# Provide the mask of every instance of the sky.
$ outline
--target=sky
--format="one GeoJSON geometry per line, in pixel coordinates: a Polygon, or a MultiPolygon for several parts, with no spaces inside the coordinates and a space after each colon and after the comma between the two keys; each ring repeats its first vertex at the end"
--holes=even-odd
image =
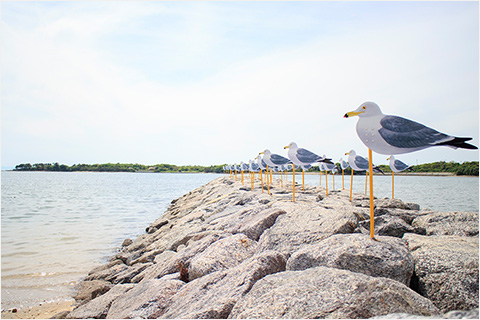
{"type": "MultiPolygon", "coordinates": [[[[375,101],[385,113],[411,119],[450,135],[473,138],[472,143],[479,146],[479,1],[442,2],[232,1],[20,1],[4,1],[0,2],[1,148],[1,166],[7,168],[22,163],[55,162],[69,165],[81,163],[121,163],[201,165],[247,162],[265,149],[286,156],[285,146],[294,141],[299,146],[337,161],[353,148],[360,155],[367,156],[368,150],[358,138],[355,129],[357,118],[346,119],[342,116],[366,101],[375,101]]],[[[478,161],[478,151],[437,147],[395,157],[409,164],[417,164],[439,161],[478,161]]],[[[386,155],[374,154],[374,164],[387,164],[386,155]]]]}

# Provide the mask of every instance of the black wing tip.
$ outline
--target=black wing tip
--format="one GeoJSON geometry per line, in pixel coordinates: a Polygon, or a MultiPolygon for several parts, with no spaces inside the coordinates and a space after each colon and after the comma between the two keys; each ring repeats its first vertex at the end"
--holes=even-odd
{"type": "Polygon", "coordinates": [[[449,146],[456,148],[459,148],[475,150],[479,148],[478,147],[474,145],[465,142],[473,139],[469,137],[468,138],[464,137],[454,137],[454,139],[452,140],[436,144],[438,145],[442,145],[449,146]]]}

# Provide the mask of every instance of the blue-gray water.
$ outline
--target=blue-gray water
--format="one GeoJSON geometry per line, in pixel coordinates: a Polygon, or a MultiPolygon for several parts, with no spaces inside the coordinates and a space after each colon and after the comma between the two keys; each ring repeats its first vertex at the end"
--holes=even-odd
{"type": "MultiPolygon", "coordinates": [[[[162,215],[172,200],[220,176],[212,174],[163,174],[141,173],[73,173],[38,172],[16,172],[2,171],[2,308],[31,306],[44,301],[61,300],[69,298],[77,281],[94,267],[100,264],[117,249],[125,238],[133,238],[142,233],[149,224],[162,215]]],[[[419,203],[422,208],[429,208],[441,211],[478,211],[479,205],[478,177],[413,177],[397,176],[395,180],[395,196],[405,201],[419,203]]],[[[376,197],[391,197],[391,176],[374,176],[374,192],[376,197]]],[[[353,190],[357,192],[364,192],[365,177],[355,176],[353,190]]],[[[305,175],[306,184],[319,185],[319,175],[305,175]]],[[[335,188],[341,188],[341,174],[335,177],[335,188]]],[[[345,176],[345,188],[349,188],[350,177],[345,176]]],[[[333,188],[333,180],[329,176],[329,188],[333,188]]],[[[295,180],[301,183],[301,173],[295,180]]]]}

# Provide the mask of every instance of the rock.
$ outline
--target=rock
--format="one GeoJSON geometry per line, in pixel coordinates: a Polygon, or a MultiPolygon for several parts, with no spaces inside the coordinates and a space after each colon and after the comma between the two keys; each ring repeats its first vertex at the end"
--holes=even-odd
{"type": "Polygon", "coordinates": [[[162,279],[154,279],[148,280],[137,285],[114,301],[108,311],[107,318],[114,319],[152,318],[155,318],[155,313],[163,311],[169,302],[170,297],[174,295],[184,284],[184,282],[177,280],[166,280],[162,279]]]}
{"type": "Polygon", "coordinates": [[[412,227],[420,227],[426,229],[426,235],[446,235],[469,236],[478,236],[479,232],[478,223],[479,223],[478,212],[436,212],[421,216],[416,218],[412,223],[412,227]]]}
{"type": "Polygon", "coordinates": [[[468,310],[469,311],[458,310],[450,311],[444,314],[442,318],[449,319],[479,319],[479,310],[477,307],[476,309],[468,310]]]}
{"type": "Polygon", "coordinates": [[[57,313],[48,319],[66,319],[66,318],[70,312],[71,311],[64,311],[57,313]]]}
{"type": "Polygon", "coordinates": [[[353,272],[357,272],[376,277],[386,277],[400,282],[408,286],[414,269],[413,258],[409,251],[405,241],[399,238],[380,236],[375,238],[379,241],[372,240],[369,236],[360,234],[340,234],[333,235],[317,244],[306,246],[293,254],[287,262],[287,270],[303,270],[314,267],[321,266],[349,270],[353,272]]]}
{"type": "Polygon", "coordinates": [[[213,243],[202,252],[194,256],[189,262],[188,273],[189,271],[189,282],[195,279],[210,273],[234,267],[250,257],[255,253],[257,246],[257,242],[250,239],[245,234],[238,234],[219,240],[213,243]]]}
{"type": "MultiPolygon", "coordinates": [[[[168,274],[174,273],[179,271],[179,262],[188,270],[190,267],[190,260],[198,254],[205,250],[213,243],[231,235],[228,233],[214,233],[212,234],[208,234],[192,235],[186,246],[182,251],[175,254],[168,254],[169,258],[163,259],[149,268],[145,270],[142,279],[142,281],[147,279],[160,278],[168,274]]],[[[134,281],[138,280],[138,277],[131,280],[134,281]]]]}
{"type": "Polygon", "coordinates": [[[120,296],[126,292],[136,286],[132,284],[120,284],[115,286],[106,293],[78,307],[66,316],[69,319],[104,318],[106,317],[109,309],[113,301],[120,296]]]}
{"type": "Polygon", "coordinates": [[[111,282],[114,284],[124,283],[128,283],[132,282],[132,278],[133,278],[141,272],[150,266],[154,264],[150,263],[139,263],[129,267],[128,267],[124,270],[118,273],[115,273],[110,276],[109,276],[104,279],[111,282]]]}
{"type": "Polygon", "coordinates": [[[415,263],[415,283],[412,283],[418,292],[429,299],[443,312],[447,312],[453,310],[466,310],[478,308],[479,294],[479,246],[477,237],[441,236],[424,236],[413,234],[405,234],[404,238],[407,242],[415,263]]]}
{"type": "Polygon", "coordinates": [[[163,314],[156,314],[160,318],[166,318],[215,319],[226,318],[235,304],[251,289],[255,282],[267,275],[285,270],[286,261],[283,255],[276,252],[269,251],[254,256],[235,267],[225,270],[214,272],[200,278],[194,280],[188,283],[176,294],[171,299],[172,303],[168,306],[163,314]]]}
{"type": "Polygon", "coordinates": [[[278,216],[287,213],[283,210],[279,209],[266,209],[257,214],[250,215],[244,219],[240,220],[238,224],[227,231],[234,233],[242,233],[251,239],[257,241],[266,229],[270,228],[275,222],[278,216]]]}
{"type": "Polygon", "coordinates": [[[131,239],[125,239],[122,243],[122,247],[126,247],[132,244],[133,242],[133,240],[131,239]]]}
{"type": "MultiPolygon", "coordinates": [[[[403,234],[409,232],[414,232],[418,230],[416,230],[402,219],[396,216],[392,216],[387,214],[374,218],[374,231],[376,235],[385,236],[399,237],[399,238],[403,237],[403,234]]],[[[361,233],[366,234],[370,234],[370,220],[359,221],[359,229],[361,233]]],[[[419,229],[418,232],[422,232],[419,229]]]]}
{"type": "Polygon", "coordinates": [[[373,316],[398,312],[422,315],[433,315],[438,313],[438,309],[427,299],[421,296],[406,286],[392,279],[372,277],[359,273],[327,267],[317,267],[301,271],[288,271],[269,275],[257,282],[246,296],[235,305],[228,318],[235,319],[259,318],[266,319],[272,318],[303,319],[330,318],[369,318],[373,316]]]}
{"type": "Polygon", "coordinates": [[[111,278],[120,273],[128,269],[128,266],[124,264],[115,264],[115,265],[107,269],[101,270],[102,271],[92,273],[88,275],[85,279],[85,281],[98,280],[104,280],[107,278],[111,278]]]}
{"type": "MultiPolygon", "coordinates": [[[[479,313],[478,309],[474,309],[467,311],[461,311],[457,310],[448,312],[442,315],[442,319],[479,319],[479,313]]],[[[395,313],[381,316],[376,316],[369,319],[438,319],[438,316],[420,316],[411,314],[403,313],[395,313]]]]}
{"type": "Polygon", "coordinates": [[[76,300],[76,304],[79,305],[83,304],[91,300],[96,298],[96,297],[104,294],[110,290],[114,286],[112,283],[102,280],[94,280],[90,281],[84,281],[80,282],[79,287],[77,291],[72,297],[76,300]]]}
{"type": "Polygon", "coordinates": [[[316,202],[311,203],[283,202],[274,204],[275,208],[281,208],[287,212],[287,214],[280,215],[273,226],[266,230],[259,239],[259,251],[270,250],[278,251],[288,256],[306,244],[312,244],[317,243],[333,234],[342,233],[351,233],[357,226],[357,217],[353,212],[353,207],[349,204],[345,203],[340,203],[332,204],[330,208],[328,197],[321,202],[326,204],[326,206],[319,206],[316,202]]]}

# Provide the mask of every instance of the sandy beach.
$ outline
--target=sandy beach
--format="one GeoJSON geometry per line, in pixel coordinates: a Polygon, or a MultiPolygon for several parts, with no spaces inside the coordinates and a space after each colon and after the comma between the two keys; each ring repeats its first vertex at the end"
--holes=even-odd
{"type": "Polygon", "coordinates": [[[1,319],[48,319],[60,313],[65,311],[69,311],[73,310],[73,306],[74,300],[70,300],[68,301],[52,302],[48,303],[44,303],[40,305],[28,308],[22,309],[12,309],[6,310],[1,312],[1,319]]]}

